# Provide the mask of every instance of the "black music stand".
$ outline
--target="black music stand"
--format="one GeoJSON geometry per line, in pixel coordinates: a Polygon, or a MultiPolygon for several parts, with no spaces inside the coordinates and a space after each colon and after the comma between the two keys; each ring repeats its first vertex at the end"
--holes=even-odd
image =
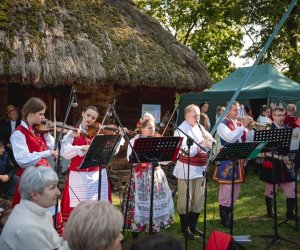
{"type": "Polygon", "coordinates": [[[264,148],[265,144],[266,143],[258,142],[248,142],[244,143],[229,143],[224,146],[220,151],[214,160],[217,161],[233,160],[232,176],[231,183],[232,188],[231,191],[231,218],[230,233],[233,237],[233,229],[234,201],[233,203],[234,197],[234,177],[235,169],[238,163],[239,158],[240,159],[251,159],[257,155],[264,148]]]}
{"type": "Polygon", "coordinates": [[[277,198],[275,186],[275,179],[274,160],[274,156],[275,152],[282,154],[289,152],[290,145],[291,141],[292,132],[293,128],[285,128],[281,129],[272,129],[268,130],[256,131],[254,135],[254,141],[263,141],[267,142],[267,146],[265,148],[264,152],[271,152],[272,164],[272,181],[273,187],[274,221],[274,235],[264,235],[260,237],[268,237],[273,239],[269,244],[266,249],[270,248],[272,244],[279,240],[285,241],[293,244],[298,245],[297,243],[283,237],[278,234],[277,213],[277,198]]]}
{"type": "Polygon", "coordinates": [[[102,199],[101,198],[101,181],[102,175],[101,173],[103,168],[107,166],[111,161],[113,157],[115,154],[116,150],[119,145],[121,139],[121,135],[98,135],[93,138],[93,140],[88,151],[85,156],[79,168],[80,169],[88,168],[92,167],[99,166],[99,170],[98,193],[98,200],[102,199]]]}
{"type": "Polygon", "coordinates": [[[181,137],[147,137],[143,138],[139,138],[135,140],[133,147],[133,151],[135,151],[138,158],[137,160],[134,156],[131,163],[138,163],[139,158],[139,162],[145,163],[147,162],[152,163],[151,185],[150,202],[149,228],[149,234],[152,234],[153,216],[153,207],[154,185],[154,168],[159,165],[158,162],[163,161],[175,161],[179,152],[180,148],[183,138],[181,137]]]}

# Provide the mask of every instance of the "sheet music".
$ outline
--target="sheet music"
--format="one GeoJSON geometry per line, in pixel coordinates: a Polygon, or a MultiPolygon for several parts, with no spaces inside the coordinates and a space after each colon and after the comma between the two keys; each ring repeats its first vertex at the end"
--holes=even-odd
{"type": "MultiPolygon", "coordinates": [[[[70,206],[75,208],[81,201],[88,200],[98,200],[98,188],[99,172],[77,172],[71,171],[69,178],[69,182],[70,206]]],[[[107,173],[105,169],[102,169],[101,191],[101,200],[108,201],[108,188],[107,173]]]]}
{"type": "Polygon", "coordinates": [[[291,142],[290,147],[290,151],[297,151],[299,149],[300,137],[300,128],[294,128],[292,134],[291,142]]]}

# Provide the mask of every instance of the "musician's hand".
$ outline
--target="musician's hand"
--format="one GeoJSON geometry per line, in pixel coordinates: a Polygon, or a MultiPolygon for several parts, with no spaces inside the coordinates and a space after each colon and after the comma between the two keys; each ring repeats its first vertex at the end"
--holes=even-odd
{"type": "Polygon", "coordinates": [[[80,136],[81,130],[80,129],[77,129],[73,130],[73,131],[71,135],[72,137],[76,138],[80,136]]]}
{"type": "Polygon", "coordinates": [[[212,146],[212,142],[209,140],[204,140],[201,144],[202,147],[207,148],[211,148],[212,146]]]}
{"type": "Polygon", "coordinates": [[[53,156],[56,160],[58,157],[58,152],[55,150],[51,150],[51,156],[53,156]]]}
{"type": "Polygon", "coordinates": [[[84,151],[88,151],[88,150],[90,146],[91,145],[86,145],[82,146],[81,150],[84,151]]]}
{"type": "Polygon", "coordinates": [[[7,182],[9,180],[9,176],[7,175],[0,175],[0,181],[3,182],[7,182]]]}

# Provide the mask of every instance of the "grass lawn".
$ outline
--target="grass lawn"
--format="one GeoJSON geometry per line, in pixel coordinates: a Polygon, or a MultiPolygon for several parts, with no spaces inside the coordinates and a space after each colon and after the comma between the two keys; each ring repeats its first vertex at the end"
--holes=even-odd
{"type": "MultiPolygon", "coordinates": [[[[266,211],[263,190],[263,183],[259,180],[258,175],[254,170],[254,167],[250,166],[248,169],[247,182],[242,185],[240,196],[234,207],[234,222],[233,235],[251,235],[252,242],[246,246],[246,249],[265,249],[272,240],[271,238],[264,238],[260,235],[273,235],[274,231],[273,227],[274,223],[273,219],[266,217],[266,211]]],[[[218,201],[218,185],[214,182],[209,182],[208,185],[207,210],[207,232],[206,230],[207,240],[213,229],[228,233],[230,232],[220,224],[218,201]]],[[[298,242],[300,245],[300,230],[296,231],[294,228],[290,227],[285,223],[278,228],[278,234],[283,237],[298,242]]],[[[286,206],[284,194],[279,187],[277,195],[278,221],[279,223],[285,219],[286,206]]],[[[177,238],[184,243],[184,238],[180,231],[179,215],[176,212],[175,217],[175,222],[169,229],[162,231],[177,238]]],[[[300,249],[300,246],[296,246],[284,241],[276,241],[276,244],[273,244],[271,249],[300,249]]],[[[202,249],[203,240],[199,237],[194,241],[188,241],[188,249],[202,249]]],[[[113,196],[113,203],[118,206],[120,206],[120,195],[116,192],[113,196]]],[[[198,222],[198,227],[203,228],[203,213],[201,213],[198,222]]],[[[131,233],[127,232],[125,234],[125,244],[131,240],[131,233]]],[[[175,197],[174,203],[176,207],[176,204],[177,197],[175,197]]],[[[295,226],[295,222],[291,222],[291,226],[295,226]]],[[[300,190],[300,186],[298,183],[298,190],[300,190]]],[[[300,199],[298,205],[300,208],[300,199]]],[[[143,234],[143,236],[148,234],[143,234]]]]}

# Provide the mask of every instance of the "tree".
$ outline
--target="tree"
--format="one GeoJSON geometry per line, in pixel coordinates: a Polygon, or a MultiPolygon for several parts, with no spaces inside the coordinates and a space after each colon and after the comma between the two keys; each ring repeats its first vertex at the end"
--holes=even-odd
{"type": "MultiPolygon", "coordinates": [[[[228,58],[231,56],[237,56],[241,53],[243,33],[247,35],[252,39],[253,43],[246,51],[244,58],[256,58],[271,35],[274,29],[290,4],[291,0],[234,0],[230,1],[204,0],[136,0],[137,6],[142,10],[158,19],[176,38],[184,44],[191,47],[207,65],[210,75],[215,82],[224,78],[234,69],[228,58]]],[[[297,3],[261,61],[260,63],[271,63],[281,70],[289,77],[296,81],[300,82],[300,55],[299,51],[300,43],[300,4],[297,3]]]]}
{"type": "Polygon", "coordinates": [[[240,52],[243,46],[242,41],[243,35],[242,28],[239,24],[244,17],[240,13],[241,7],[243,0],[220,1],[214,0],[160,0],[136,0],[135,2],[138,8],[150,15],[158,19],[179,41],[193,49],[208,66],[208,70],[214,82],[221,80],[235,69],[229,59],[230,56],[237,56],[240,52]]]}
{"type": "MultiPolygon", "coordinates": [[[[288,77],[296,81],[300,82],[300,55],[299,51],[300,43],[299,39],[300,35],[300,6],[298,2],[283,25],[281,29],[273,41],[267,52],[261,61],[263,63],[268,62],[282,69],[288,77]]],[[[286,11],[292,0],[259,0],[255,1],[251,0],[245,0],[245,11],[248,13],[247,18],[244,23],[246,32],[255,42],[246,52],[245,57],[256,57],[260,52],[278,23],[286,11]]]]}

